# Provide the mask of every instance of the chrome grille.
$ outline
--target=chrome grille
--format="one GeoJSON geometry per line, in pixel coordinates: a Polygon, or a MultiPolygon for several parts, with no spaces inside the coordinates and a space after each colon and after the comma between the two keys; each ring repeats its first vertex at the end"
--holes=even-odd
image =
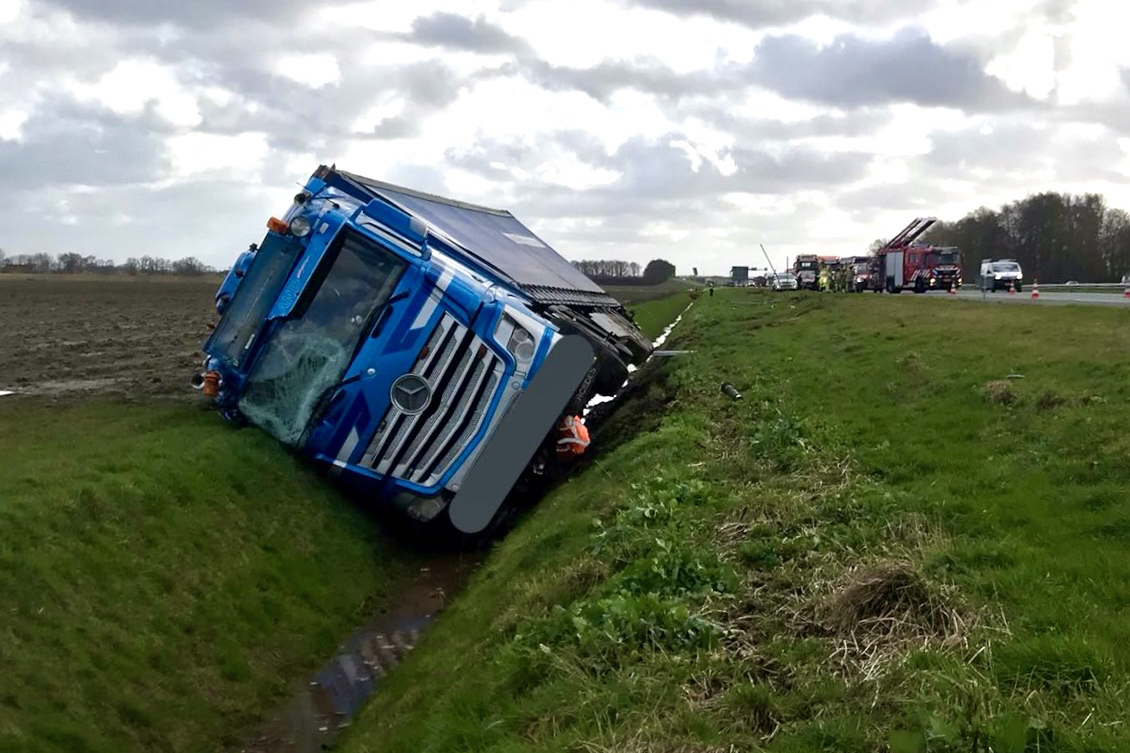
{"type": "Polygon", "coordinates": [[[473,332],[446,313],[438,324],[412,370],[430,383],[433,393],[428,408],[418,415],[408,415],[390,405],[360,463],[383,475],[391,475],[424,486],[432,486],[439,481],[481,426],[504,367],[502,360],[473,332]]]}

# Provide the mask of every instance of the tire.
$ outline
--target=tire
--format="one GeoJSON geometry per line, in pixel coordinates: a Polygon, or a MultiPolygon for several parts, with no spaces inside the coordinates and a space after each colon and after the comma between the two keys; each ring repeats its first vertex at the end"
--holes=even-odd
{"type": "Polygon", "coordinates": [[[1020,284],[1016,284],[1015,287],[1015,291],[1018,293],[1022,291],[1022,285],[1020,284]]]}

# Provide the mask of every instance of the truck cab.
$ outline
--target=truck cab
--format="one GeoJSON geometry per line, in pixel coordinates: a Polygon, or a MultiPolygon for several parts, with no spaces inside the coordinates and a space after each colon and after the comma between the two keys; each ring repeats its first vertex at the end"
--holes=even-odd
{"type": "Polygon", "coordinates": [[[951,287],[960,288],[962,281],[961,251],[956,247],[932,247],[926,255],[930,290],[947,290],[951,287]]]}
{"type": "Polygon", "coordinates": [[[799,287],[804,289],[815,290],[819,290],[819,261],[817,256],[813,254],[811,255],[798,255],[794,261],[793,268],[793,273],[797,281],[799,287]]]}
{"type": "Polygon", "coordinates": [[[258,427],[363,496],[425,522],[442,517],[464,534],[483,532],[519,481],[555,462],[554,429],[568,416],[579,415],[592,396],[614,396],[632,368],[650,356],[651,346],[620,304],[506,212],[425,194],[320,165],[282,217],[269,219],[267,236],[239,256],[215,296],[219,321],[205,344],[204,370],[193,379],[227,420],[258,427]]]}

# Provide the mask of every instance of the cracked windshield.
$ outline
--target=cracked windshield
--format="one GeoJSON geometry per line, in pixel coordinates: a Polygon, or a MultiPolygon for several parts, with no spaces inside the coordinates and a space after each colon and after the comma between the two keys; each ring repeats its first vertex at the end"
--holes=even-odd
{"type": "Polygon", "coordinates": [[[341,379],[372,312],[390,297],[406,264],[399,258],[370,242],[350,233],[340,245],[336,260],[331,251],[323,262],[332,266],[300,317],[284,322],[274,333],[249,377],[247,390],[240,402],[240,409],[248,418],[288,445],[297,444],[322,393],[341,379]]]}

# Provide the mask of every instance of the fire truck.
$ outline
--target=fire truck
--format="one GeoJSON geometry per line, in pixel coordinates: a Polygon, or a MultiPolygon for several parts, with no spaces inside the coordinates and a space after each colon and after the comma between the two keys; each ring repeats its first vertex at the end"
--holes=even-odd
{"type": "Polygon", "coordinates": [[[818,278],[819,264],[819,260],[817,256],[813,254],[797,256],[792,267],[792,271],[798,282],[798,287],[811,290],[818,290],[819,286],[818,278]]]}
{"type": "Polygon", "coordinates": [[[933,217],[917,218],[876,252],[869,284],[872,290],[897,293],[909,288],[916,293],[924,293],[930,290],[947,289],[951,285],[961,285],[960,251],[954,247],[936,247],[915,241],[938,220],[933,217]]]}
{"type": "Polygon", "coordinates": [[[948,290],[952,286],[959,289],[962,284],[962,257],[959,247],[948,246],[946,247],[933,247],[928,250],[927,257],[927,262],[929,269],[929,281],[930,289],[937,289],[948,290]]]}

